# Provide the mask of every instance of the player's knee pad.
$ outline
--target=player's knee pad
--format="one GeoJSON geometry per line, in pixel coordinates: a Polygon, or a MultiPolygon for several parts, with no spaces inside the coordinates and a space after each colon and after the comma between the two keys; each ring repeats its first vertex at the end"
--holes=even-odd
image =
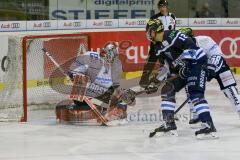
{"type": "Polygon", "coordinates": [[[237,110],[240,111],[240,95],[236,87],[235,86],[231,86],[223,90],[224,93],[227,98],[229,98],[232,104],[237,107],[237,110]]]}
{"type": "Polygon", "coordinates": [[[167,101],[175,103],[176,102],[175,97],[175,92],[174,85],[171,83],[166,83],[163,87],[161,91],[161,95],[162,101],[167,101]]]}

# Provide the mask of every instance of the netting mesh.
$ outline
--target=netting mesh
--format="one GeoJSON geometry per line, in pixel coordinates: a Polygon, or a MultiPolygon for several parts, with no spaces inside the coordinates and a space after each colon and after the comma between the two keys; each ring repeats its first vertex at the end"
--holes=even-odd
{"type": "Polygon", "coordinates": [[[68,68],[65,64],[76,57],[78,55],[86,51],[87,47],[87,35],[80,35],[72,34],[70,35],[53,35],[29,36],[26,39],[26,49],[23,48],[22,42],[24,37],[9,37],[8,47],[8,59],[7,70],[2,78],[0,93],[0,98],[1,102],[0,107],[0,120],[9,121],[11,120],[18,121],[22,118],[24,109],[28,109],[27,115],[30,116],[30,111],[45,109],[54,109],[56,104],[68,98],[68,92],[60,92],[57,90],[53,89],[53,86],[59,85],[64,88],[68,83],[69,80],[62,74],[52,76],[53,73],[56,73],[57,68],[44,54],[42,50],[43,48],[47,49],[58,63],[62,65],[67,72],[68,68]],[[23,63],[26,63],[26,68],[27,82],[23,81],[24,72],[23,63]],[[23,101],[24,93],[27,97],[27,105],[23,107],[23,101]],[[26,54],[26,62],[22,59],[22,54],[26,54]],[[22,83],[27,83],[26,88],[22,87],[22,83]]]}

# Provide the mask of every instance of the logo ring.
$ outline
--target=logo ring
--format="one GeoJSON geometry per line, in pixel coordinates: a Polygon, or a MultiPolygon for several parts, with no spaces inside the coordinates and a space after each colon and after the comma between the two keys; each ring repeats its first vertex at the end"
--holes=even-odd
{"type": "Polygon", "coordinates": [[[240,55],[237,54],[238,48],[237,41],[240,41],[240,37],[236,38],[226,37],[222,39],[219,44],[219,45],[222,50],[222,46],[225,42],[229,41],[231,42],[229,47],[230,51],[230,54],[226,55],[224,53],[224,57],[227,58],[240,58],[240,55]]]}

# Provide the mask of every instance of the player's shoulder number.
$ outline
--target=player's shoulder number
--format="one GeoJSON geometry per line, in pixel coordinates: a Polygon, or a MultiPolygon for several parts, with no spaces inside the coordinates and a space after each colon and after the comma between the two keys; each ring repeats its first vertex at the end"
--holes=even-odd
{"type": "Polygon", "coordinates": [[[188,38],[185,34],[181,33],[179,35],[179,39],[183,41],[184,41],[188,38]]]}
{"type": "Polygon", "coordinates": [[[173,39],[178,35],[178,37],[180,40],[185,41],[188,37],[184,34],[180,32],[174,31],[173,31],[169,34],[169,38],[172,39],[173,39]],[[177,34],[179,33],[179,35],[177,34]]]}
{"type": "Polygon", "coordinates": [[[97,60],[101,57],[99,57],[99,53],[97,52],[90,52],[88,53],[91,59],[93,59],[97,60]]]}

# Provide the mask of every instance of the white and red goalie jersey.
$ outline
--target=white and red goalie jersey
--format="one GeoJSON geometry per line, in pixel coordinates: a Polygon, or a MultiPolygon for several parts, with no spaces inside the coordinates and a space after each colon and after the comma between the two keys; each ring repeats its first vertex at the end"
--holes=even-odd
{"type": "Polygon", "coordinates": [[[106,92],[111,88],[115,88],[119,86],[122,73],[122,65],[120,60],[119,60],[118,56],[114,59],[113,63],[106,63],[105,59],[100,56],[100,53],[91,51],[89,51],[84,54],[77,57],[70,67],[69,73],[70,77],[74,77],[76,75],[82,74],[89,77],[90,83],[86,91],[86,96],[91,97],[98,97],[102,95],[106,92]]]}

